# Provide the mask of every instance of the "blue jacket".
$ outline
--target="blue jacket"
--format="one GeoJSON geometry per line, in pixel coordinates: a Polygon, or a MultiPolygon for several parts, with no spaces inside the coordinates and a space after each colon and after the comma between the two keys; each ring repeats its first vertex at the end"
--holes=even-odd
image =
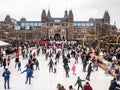
{"type": "Polygon", "coordinates": [[[10,78],[10,73],[11,75],[10,71],[4,71],[2,75],[6,81],[7,80],[10,78]]]}
{"type": "Polygon", "coordinates": [[[28,69],[25,70],[21,73],[27,72],[27,76],[30,77],[32,77],[33,71],[34,70],[28,69]]]}

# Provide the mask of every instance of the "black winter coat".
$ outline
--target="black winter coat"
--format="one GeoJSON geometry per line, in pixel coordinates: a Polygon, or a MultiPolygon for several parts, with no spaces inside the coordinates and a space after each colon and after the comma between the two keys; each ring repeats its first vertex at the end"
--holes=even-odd
{"type": "Polygon", "coordinates": [[[118,87],[119,89],[120,87],[119,83],[118,85],[116,81],[116,80],[112,79],[114,80],[111,80],[111,84],[109,88],[109,90],[120,90],[116,88],[118,87]]]}

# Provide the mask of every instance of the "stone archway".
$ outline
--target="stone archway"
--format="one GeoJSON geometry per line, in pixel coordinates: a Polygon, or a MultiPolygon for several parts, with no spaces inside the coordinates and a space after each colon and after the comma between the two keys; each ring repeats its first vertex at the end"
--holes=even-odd
{"type": "Polygon", "coordinates": [[[60,34],[56,33],[54,36],[54,40],[61,40],[61,38],[60,34]]]}

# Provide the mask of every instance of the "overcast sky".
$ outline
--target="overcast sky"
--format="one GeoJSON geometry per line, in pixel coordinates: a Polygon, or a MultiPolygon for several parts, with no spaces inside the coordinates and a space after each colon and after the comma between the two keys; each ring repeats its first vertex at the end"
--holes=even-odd
{"type": "Polygon", "coordinates": [[[116,22],[117,27],[120,28],[120,0],[0,0],[0,21],[3,21],[5,17],[5,16],[9,14],[11,17],[17,19],[15,20],[20,20],[22,16],[23,17],[24,17],[29,21],[40,21],[41,19],[41,13],[44,8],[47,12],[49,8],[50,12],[51,10],[51,16],[54,17],[63,17],[64,15],[64,11],[72,9],[74,16],[74,20],[77,21],[82,21],[89,20],[89,18],[102,18],[105,11],[108,10],[109,13],[111,18],[111,24],[115,24],[113,23],[116,22]]]}

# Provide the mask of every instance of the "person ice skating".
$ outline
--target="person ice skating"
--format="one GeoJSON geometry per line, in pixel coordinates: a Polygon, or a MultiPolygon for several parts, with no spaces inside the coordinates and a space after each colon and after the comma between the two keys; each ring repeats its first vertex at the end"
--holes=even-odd
{"type": "Polygon", "coordinates": [[[87,60],[85,56],[84,55],[82,62],[83,60],[83,72],[86,72],[87,62],[87,60]]]}
{"type": "Polygon", "coordinates": [[[18,71],[21,71],[21,61],[19,61],[18,64],[18,71]]]}
{"type": "Polygon", "coordinates": [[[37,60],[35,61],[36,69],[36,70],[40,70],[39,65],[39,61],[37,60]]]}
{"type": "Polygon", "coordinates": [[[90,82],[86,82],[84,86],[83,90],[93,90],[89,83],[90,82]]]}
{"type": "Polygon", "coordinates": [[[3,60],[3,66],[5,70],[7,63],[6,58],[5,57],[3,60]]]}
{"type": "Polygon", "coordinates": [[[77,90],[79,90],[79,88],[80,86],[82,90],[83,90],[82,81],[86,81],[81,79],[80,78],[79,76],[74,86],[76,86],[78,83],[78,87],[77,90]]]}
{"type": "Polygon", "coordinates": [[[31,78],[33,74],[33,70],[29,69],[31,68],[29,66],[27,69],[22,72],[21,73],[21,74],[25,72],[27,73],[26,80],[25,84],[27,84],[27,83],[29,79],[29,84],[31,84],[31,78]]]}
{"type": "Polygon", "coordinates": [[[65,68],[68,63],[68,59],[63,55],[63,62],[64,66],[63,64],[64,70],[65,68]]]}
{"type": "Polygon", "coordinates": [[[70,60],[71,58],[70,53],[67,54],[68,61],[70,64],[70,60]]]}
{"type": "Polygon", "coordinates": [[[54,67],[54,73],[58,72],[57,71],[57,62],[55,62],[54,67]]]}
{"type": "Polygon", "coordinates": [[[15,60],[15,69],[18,64],[19,62],[19,57],[16,57],[15,60]]]}
{"type": "Polygon", "coordinates": [[[49,52],[46,52],[45,56],[45,60],[48,60],[49,52]]]}
{"type": "Polygon", "coordinates": [[[59,63],[60,53],[59,52],[57,53],[55,58],[58,63],[59,63]]]}
{"type": "Polygon", "coordinates": [[[66,90],[63,85],[62,86],[59,82],[57,85],[57,90],[66,90]]]}
{"type": "Polygon", "coordinates": [[[11,61],[10,58],[10,56],[8,56],[7,61],[7,65],[9,66],[11,61]]]}
{"type": "Polygon", "coordinates": [[[66,77],[70,78],[69,77],[69,73],[70,69],[68,64],[67,63],[65,67],[66,77]]]}
{"type": "Polygon", "coordinates": [[[23,58],[24,60],[25,58],[25,50],[23,49],[21,53],[23,58]]]}
{"type": "Polygon", "coordinates": [[[3,65],[2,61],[3,63],[3,54],[0,49],[0,67],[2,67],[2,63],[3,65]]]}
{"type": "Polygon", "coordinates": [[[33,55],[34,59],[36,56],[36,52],[34,52],[33,55]]]}
{"type": "Polygon", "coordinates": [[[9,84],[10,80],[10,76],[11,72],[6,68],[2,75],[4,78],[4,87],[6,90],[6,86],[7,84],[7,88],[10,89],[10,85],[9,84]]]}
{"type": "Polygon", "coordinates": [[[19,57],[19,51],[17,49],[16,53],[16,57],[19,57]]]}
{"type": "Polygon", "coordinates": [[[74,90],[76,89],[73,89],[72,85],[70,85],[69,88],[69,90],[74,90]]]}
{"type": "Polygon", "coordinates": [[[76,55],[75,58],[75,64],[79,63],[78,62],[78,55],[76,55]]]}
{"type": "Polygon", "coordinates": [[[39,56],[40,50],[39,46],[37,49],[37,56],[39,56]]]}
{"type": "Polygon", "coordinates": [[[62,85],[59,83],[57,85],[57,90],[61,90],[62,85]]]}
{"type": "Polygon", "coordinates": [[[92,70],[93,72],[92,67],[92,62],[91,62],[88,67],[86,79],[90,81],[90,77],[92,70]]]}
{"type": "Polygon", "coordinates": [[[53,59],[51,59],[48,64],[49,66],[49,74],[51,70],[53,73],[53,64],[54,64],[52,60],[53,59]]]}
{"type": "Polygon", "coordinates": [[[74,63],[71,69],[72,70],[74,75],[76,75],[75,71],[76,73],[76,67],[74,63]]]}

